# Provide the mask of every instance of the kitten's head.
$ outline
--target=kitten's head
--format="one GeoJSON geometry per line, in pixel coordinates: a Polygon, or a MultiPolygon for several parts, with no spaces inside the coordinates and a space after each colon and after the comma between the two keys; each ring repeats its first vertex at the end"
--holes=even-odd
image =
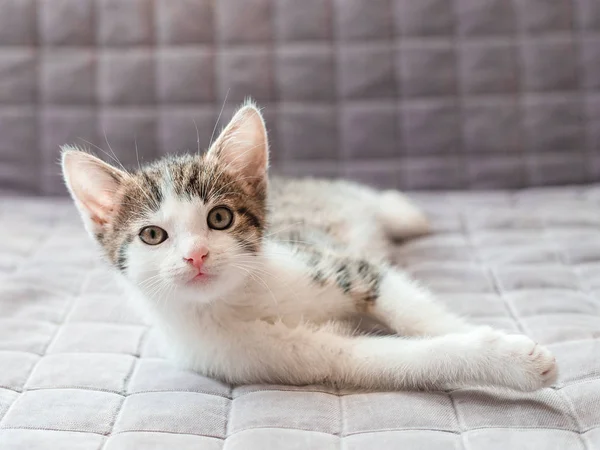
{"type": "Polygon", "coordinates": [[[71,147],[63,147],[62,167],[66,183],[88,231],[101,246],[109,260],[126,278],[148,296],[157,299],[173,296],[197,302],[208,302],[238,285],[244,280],[255,257],[260,251],[266,216],[268,142],[264,122],[258,109],[248,103],[240,109],[206,154],[164,158],[132,174],[114,167],[87,153],[71,147]]]}

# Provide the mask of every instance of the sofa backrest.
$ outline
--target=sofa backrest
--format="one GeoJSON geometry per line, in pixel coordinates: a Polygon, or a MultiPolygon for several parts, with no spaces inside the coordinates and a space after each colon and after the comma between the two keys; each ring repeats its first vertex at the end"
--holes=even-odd
{"type": "Polygon", "coordinates": [[[57,163],[60,143],[74,143],[109,150],[109,144],[125,165],[136,165],[136,144],[140,159],[147,161],[166,153],[197,149],[197,129],[201,147],[207,147],[222,107],[220,126],[246,96],[252,96],[263,106],[271,136],[274,171],[291,175],[345,176],[377,185],[410,189],[515,187],[600,181],[600,1],[591,0],[0,0],[0,185],[1,189],[50,194],[64,193],[57,163]]]}

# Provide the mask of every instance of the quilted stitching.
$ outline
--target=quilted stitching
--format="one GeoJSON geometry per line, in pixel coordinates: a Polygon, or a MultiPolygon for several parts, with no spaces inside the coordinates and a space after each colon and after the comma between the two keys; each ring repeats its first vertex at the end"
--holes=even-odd
{"type": "Polygon", "coordinates": [[[60,143],[88,141],[108,152],[111,145],[126,166],[137,165],[135,146],[145,162],[165,153],[197,149],[197,134],[202,148],[207,146],[223,104],[220,126],[230,117],[234,106],[250,94],[264,105],[273,146],[273,169],[291,175],[347,176],[381,186],[419,189],[519,187],[597,181],[600,176],[600,125],[598,121],[600,77],[600,8],[596,0],[323,0],[245,0],[0,0],[0,181],[4,189],[54,194],[65,192],[56,163],[60,143]]]}
{"type": "Polygon", "coordinates": [[[415,198],[433,215],[435,234],[395,248],[395,260],[433,289],[453,309],[479,323],[525,333],[550,346],[562,370],[555,387],[528,394],[479,389],[465,389],[449,392],[355,392],[320,386],[295,387],[268,385],[231,386],[176,368],[157,356],[155,336],[129,306],[108,270],[100,262],[69,201],[4,198],[0,206],[0,221],[12,238],[0,241],[0,368],[0,450],[58,448],[119,450],[135,448],[270,449],[350,449],[383,448],[472,449],[521,448],[527,443],[542,448],[590,450],[600,447],[600,283],[599,205],[600,186],[574,189],[531,189],[519,192],[418,194],[415,198]]]}

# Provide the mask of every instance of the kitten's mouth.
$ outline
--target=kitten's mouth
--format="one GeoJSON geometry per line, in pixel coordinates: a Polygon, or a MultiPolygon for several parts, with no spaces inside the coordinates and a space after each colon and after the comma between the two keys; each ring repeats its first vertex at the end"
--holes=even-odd
{"type": "Polygon", "coordinates": [[[207,282],[214,277],[214,276],[215,275],[204,272],[198,272],[196,275],[191,278],[188,282],[188,284],[199,284],[207,282]]]}

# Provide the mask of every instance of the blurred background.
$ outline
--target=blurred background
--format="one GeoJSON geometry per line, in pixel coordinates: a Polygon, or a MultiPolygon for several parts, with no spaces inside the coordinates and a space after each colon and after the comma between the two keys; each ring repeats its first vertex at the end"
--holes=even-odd
{"type": "Polygon", "coordinates": [[[347,177],[374,185],[407,189],[480,189],[572,184],[600,181],[600,1],[594,0],[74,0],[0,0],[0,191],[52,195],[65,194],[57,163],[60,144],[71,143],[90,147],[99,155],[111,148],[126,166],[136,166],[136,146],[142,163],[172,152],[194,151],[208,146],[216,123],[218,131],[246,96],[252,96],[264,109],[271,140],[273,170],[281,174],[347,177]]]}

